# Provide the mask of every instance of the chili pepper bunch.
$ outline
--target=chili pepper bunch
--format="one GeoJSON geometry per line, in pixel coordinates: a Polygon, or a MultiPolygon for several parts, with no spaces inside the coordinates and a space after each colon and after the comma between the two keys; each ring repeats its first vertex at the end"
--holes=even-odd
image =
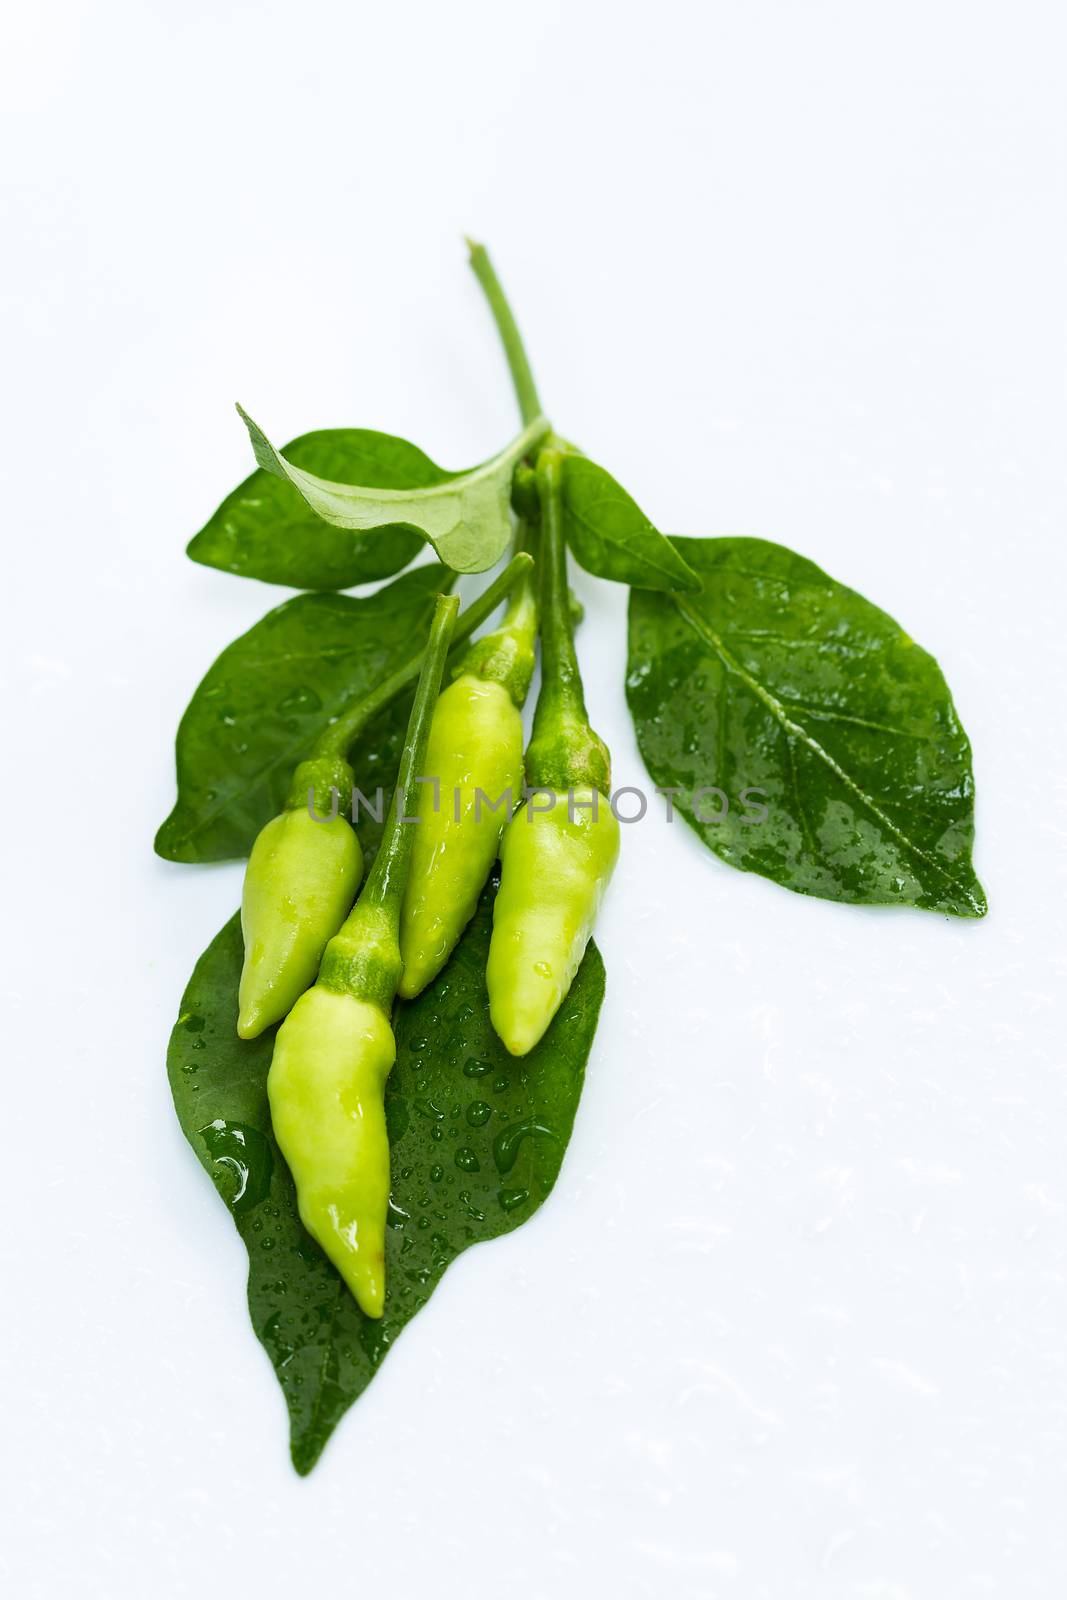
{"type": "MultiPolygon", "coordinates": [[[[425,651],[327,725],[294,771],[285,809],[262,827],[249,853],[240,912],[244,946],[236,1031],[248,1041],[279,1023],[267,1085],[274,1135],[293,1176],[302,1222],[337,1268],[365,1315],[380,1318],[385,1300],[385,1243],[390,1187],[390,1154],[384,1107],[385,1085],[396,1054],[391,1019],[396,999],[413,1000],[443,969],[472,916],[497,857],[502,865],[486,971],[487,1004],[493,1027],[510,1054],[523,1057],[541,1040],[572,985],[619,854],[619,824],[612,809],[609,751],[589,724],[574,643],[575,615],[567,579],[563,491],[564,445],[543,421],[514,323],[484,249],[472,245],[472,260],[502,329],[524,415],[523,452],[505,453],[513,476],[507,498],[520,504],[509,566],[462,619],[462,635],[470,635],[501,597],[509,600],[501,625],[460,652],[441,691],[456,630],[457,599],[439,595],[425,651]],[[348,753],[372,716],[411,685],[417,683],[387,827],[362,889],[363,851],[349,813],[356,778],[348,753]],[[542,682],[525,757],[522,716],[541,637],[542,682]]],[[[289,477],[324,521],[339,520],[319,483],[302,482],[248,418],[261,468],[289,477]]],[[[464,547],[440,534],[441,552],[464,547]]]]}
{"type": "Polygon", "coordinates": [[[583,957],[619,851],[619,825],[611,808],[609,753],[589,725],[575,653],[562,530],[559,453],[547,445],[536,458],[541,579],[528,552],[517,552],[498,587],[513,590],[502,625],[467,648],[439,693],[459,606],[454,596],[440,595],[420,672],[386,832],[358,898],[363,855],[354,829],[335,802],[350,803],[355,775],[342,754],[358,716],[327,726],[310,758],[297,768],[287,809],[262,828],[249,857],[241,906],[245,956],[240,985],[238,1033],[247,1040],[280,1021],[267,1087],[275,1136],[294,1177],[302,1221],[341,1274],[366,1316],[381,1317],[385,1294],[385,1236],[390,1187],[389,1143],[384,1112],[384,1086],[396,1054],[390,1019],[396,997],[411,1001],[442,970],[471,917],[498,853],[502,868],[485,979],[492,1025],[511,1055],[524,1056],[541,1040],[566,995],[583,957]],[[539,619],[542,642],[542,683],[524,767],[521,709],[531,681],[539,619]],[[325,820],[315,810],[326,788],[334,801],[325,820]],[[510,802],[528,786],[532,792],[507,820],[510,802]]]}
{"type": "MultiPolygon", "coordinates": [[[[571,1120],[604,984],[591,933],[620,852],[608,750],[586,714],[566,560],[631,589],[627,691],[640,747],[657,787],[717,856],[798,892],[852,903],[919,906],[960,917],[982,917],[986,901],[971,862],[974,792],[969,745],[937,663],[889,616],[794,552],[761,539],[665,539],[611,476],[556,433],[545,416],[515,320],[484,248],[471,244],[471,261],[502,339],[521,413],[521,432],[493,458],[463,473],[446,472],[405,440],[357,428],[303,435],[280,452],[243,411],[259,469],[228,498],[188,547],[197,562],[303,590],[219,656],[178,727],[179,801],[157,835],[156,850],[170,860],[207,861],[246,855],[239,974],[226,928],[197,963],[171,1043],[167,1064],[182,1125],[241,1226],[252,1261],[249,1304],[291,1406],[295,1463],[307,1471],[342,1411],[370,1380],[391,1339],[423,1302],[455,1250],[515,1226],[551,1189],[568,1132],[539,1119],[529,1086],[571,1120]],[[390,1073],[403,1071],[405,1008],[445,1011],[451,971],[468,996],[471,949],[478,948],[478,991],[455,1012],[457,1029],[476,1016],[483,1058],[433,1060],[459,1141],[459,1072],[494,1073],[502,1093],[514,1089],[507,1063],[525,1063],[490,1146],[501,1178],[492,1222],[488,1185],[439,1200],[420,1266],[386,1282],[387,1224],[403,1229],[403,1208],[391,1209],[390,1073]],[[368,874],[354,821],[363,763],[394,759],[389,729],[413,694],[391,803],[368,874]],[[266,1218],[289,1227],[289,1277],[260,1261],[254,1237],[266,1218]],[[313,1304],[328,1272],[348,1312],[292,1317],[290,1282],[313,1304]],[[428,542],[441,565],[417,567],[365,601],[337,592],[400,572],[428,542]],[[263,664],[315,661],[318,683],[264,684],[263,664]],[[456,573],[486,572],[503,567],[464,612],[450,591],[456,573]],[[541,682],[525,751],[522,713],[540,650],[541,682]],[[500,875],[486,944],[486,885],[499,858],[500,875]],[[320,1388],[300,1395],[302,1355],[320,1388]],[[410,617],[429,634],[412,653],[410,617]],[[293,1179],[278,1183],[275,1150],[293,1179]]],[[[425,1146],[424,1208],[443,1174],[433,1127],[425,1146]]],[[[428,1041],[420,1038],[406,1094],[418,1106],[428,1041]]],[[[466,1124],[482,1128],[496,1112],[482,1098],[467,1103],[466,1124]]],[[[477,1174],[476,1151],[456,1144],[455,1168],[477,1174]]],[[[391,1258],[420,1248],[410,1232],[391,1258]]]]}

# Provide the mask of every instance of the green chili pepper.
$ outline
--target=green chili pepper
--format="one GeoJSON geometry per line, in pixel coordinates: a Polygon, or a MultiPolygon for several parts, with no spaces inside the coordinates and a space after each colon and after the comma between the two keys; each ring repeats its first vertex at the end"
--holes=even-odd
{"type": "Polygon", "coordinates": [[[474,912],[483,887],[497,855],[501,833],[520,799],[523,776],[523,731],[520,713],[534,668],[537,621],[536,598],[529,570],[514,594],[500,629],[475,642],[460,662],[435,708],[427,755],[427,780],[423,785],[400,936],[404,970],[399,989],[402,998],[413,998],[440,972],[474,912]]]}
{"type": "MultiPolygon", "coordinates": [[[[284,1017],[315,978],[327,941],[337,932],[351,906],[362,874],[362,850],[346,814],[351,808],[353,773],[345,754],[370,722],[416,680],[422,660],[421,651],[322,732],[309,759],[297,766],[284,811],[267,824],[256,839],[246,869],[241,909],[246,955],[240,982],[238,1034],[251,1039],[284,1017]]],[[[532,569],[531,556],[520,552],[499,577],[456,621],[455,642],[463,642],[532,569]]]]}
{"type": "MultiPolygon", "coordinates": [[[[301,993],[313,982],[327,941],[348,913],[362,875],[363,853],[352,824],[340,814],[321,822],[311,815],[306,804],[307,788],[301,780],[311,762],[298,769],[288,808],[265,825],[255,840],[245,874],[241,911],[245,956],[240,983],[238,1034],[248,1040],[287,1014],[301,993]]],[[[352,783],[351,768],[342,773],[340,766],[334,776],[339,788],[352,783]]]]}
{"type": "Polygon", "coordinates": [[[401,971],[399,921],[411,852],[416,779],[423,771],[431,721],[459,604],[453,596],[440,596],[407,731],[389,824],[361,895],[338,933],[328,942],[317,982],[299,998],[278,1032],[267,1084],[274,1135],[294,1177],[301,1219],[339,1271],[365,1314],[382,1316],[385,1287],[384,1249],[389,1190],[389,1149],[384,1112],[384,1085],[396,1055],[390,1016],[401,971]]]}
{"type": "Polygon", "coordinates": [[[542,511],[541,602],[542,681],[526,763],[530,797],[505,830],[501,846],[502,873],[486,970],[491,1018],[496,1031],[512,1055],[524,1055],[540,1040],[566,995],[583,957],[601,901],[619,855],[619,825],[610,805],[610,757],[605,745],[589,724],[574,645],[562,527],[560,452],[546,447],[538,459],[537,482],[542,511]]]}

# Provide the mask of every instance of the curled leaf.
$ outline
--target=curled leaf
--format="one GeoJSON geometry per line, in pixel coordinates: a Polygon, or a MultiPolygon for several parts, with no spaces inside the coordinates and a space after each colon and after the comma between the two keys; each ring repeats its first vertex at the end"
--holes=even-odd
{"type": "MultiPolygon", "coordinates": [[[[338,529],[323,521],[288,480],[258,468],[227,497],[186,548],[191,560],[240,576],[306,590],[342,589],[388,577],[405,567],[423,547],[422,535],[404,526],[377,529],[372,532],[338,529]]],[[[285,446],[284,457],[293,465],[326,479],[390,490],[420,489],[447,482],[453,477],[406,439],[368,429],[333,429],[306,433],[285,446]]]]}
{"type": "Polygon", "coordinates": [[[239,405],[238,410],[248,429],[258,464],[264,471],[288,480],[318,516],[338,529],[366,531],[402,528],[419,533],[431,543],[443,562],[457,572],[480,572],[492,566],[504,552],[511,535],[510,508],[511,486],[515,467],[549,431],[547,421],[539,419],[524,429],[504,450],[481,465],[425,487],[394,489],[329,481],[290,462],[278,452],[255,423],[239,405]]]}

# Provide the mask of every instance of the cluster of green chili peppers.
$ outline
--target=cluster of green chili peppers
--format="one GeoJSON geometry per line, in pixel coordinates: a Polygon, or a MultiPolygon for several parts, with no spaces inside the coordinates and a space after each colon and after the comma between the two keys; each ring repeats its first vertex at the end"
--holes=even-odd
{"type": "Polygon", "coordinates": [[[440,595],[425,652],[327,729],[294,776],[286,809],[262,828],[249,858],[241,906],[245,955],[240,987],[238,1032],[247,1039],[280,1021],[267,1087],[276,1138],[294,1177],[302,1221],[336,1266],[366,1315],[382,1316],[385,1292],[385,1232],[390,1180],[383,1090],[396,1053],[390,1019],[395,999],[412,999],[442,971],[472,915],[498,855],[502,866],[486,973],[490,1019],[509,1053],[522,1057],[540,1041],[573,983],[619,853],[619,825],[611,808],[609,752],[589,724],[575,650],[562,521],[560,456],[549,442],[535,461],[533,521],[519,524],[519,542],[536,542],[539,561],[521,549],[501,576],[457,621],[458,600],[440,595]],[[414,680],[418,680],[388,824],[362,892],[363,851],[347,815],[355,778],[346,753],[370,718],[414,680]],[[501,627],[473,642],[454,665],[449,686],[439,693],[451,646],[470,633],[506,593],[510,598],[501,627]],[[533,676],[538,634],[543,678],[525,759],[521,711],[533,676]]]}

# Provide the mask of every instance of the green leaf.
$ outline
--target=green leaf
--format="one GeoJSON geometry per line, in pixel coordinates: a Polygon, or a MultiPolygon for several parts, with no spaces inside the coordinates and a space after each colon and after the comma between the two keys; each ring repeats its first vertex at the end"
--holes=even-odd
{"type": "Polygon", "coordinates": [[[628,494],[604,469],[577,452],[564,455],[562,480],[565,534],[575,557],[587,571],[606,579],[652,590],[699,591],[700,583],[670,540],[658,531],[628,494]]]}
{"type": "Polygon", "coordinates": [[[492,566],[503,553],[511,537],[510,496],[514,468],[547,432],[548,424],[542,418],[527,427],[508,447],[482,465],[423,488],[389,488],[328,481],[283,458],[242,408],[237,407],[248,429],[260,468],[290,481],[317,515],[336,528],[363,531],[406,528],[426,536],[443,562],[457,572],[480,572],[492,566]]]}
{"type": "MultiPolygon", "coordinates": [[[[209,862],[246,856],[260,828],[283,808],[295,765],[307,756],[318,733],[351,702],[365,695],[411,656],[413,643],[426,637],[437,594],[451,582],[451,574],[435,563],[415,569],[367,599],[338,594],[301,594],[275,608],[221,653],[198,686],[179,724],[176,745],[178,796],[174,809],[158,831],[154,849],[166,859],[184,862],[209,862]]],[[[378,782],[375,738],[367,740],[356,765],[356,784],[369,796],[378,782]]],[[[404,725],[411,696],[404,697],[374,725],[379,736],[391,738],[404,725]]]]}
{"type": "MultiPolygon", "coordinates": [[[[228,496],[188,546],[187,555],[204,565],[267,582],[311,590],[343,589],[387,577],[405,567],[423,546],[421,535],[403,526],[380,528],[371,533],[333,528],[323,521],[289,482],[259,468],[228,496]]],[[[297,467],[321,477],[380,489],[405,490],[430,487],[448,482],[454,475],[440,468],[416,446],[401,438],[369,429],[320,430],[300,436],[285,447],[286,458],[297,467]]]]}
{"type": "Polygon", "coordinates": [[[396,1015],[397,1061],[388,1081],[386,1107],[393,1156],[385,1315],[379,1322],[366,1318],[298,1217],[292,1180],[272,1136],[265,1085],[273,1047],[273,1032],[247,1043],[236,1038],[236,995],[243,952],[238,916],[229,921],[197,963],[170,1040],[168,1074],[181,1127],[232,1214],[249,1254],[248,1298],[252,1324],[275,1369],[290,1412],[292,1460],[299,1473],[310,1471],[342,1414],[367,1386],[402,1328],[424,1305],[448,1265],[467,1246],[508,1233],[532,1215],[553,1188],[571,1132],[604,988],[604,970],[597,948],[591,944],[569,995],[542,1043],[522,1061],[508,1056],[490,1026],[484,976],[494,891],[491,885],[448,966],[433,985],[396,1015]]]}
{"type": "Polygon", "coordinates": [[[642,755],[657,786],[680,788],[674,804],[710,848],[731,865],[761,874],[796,892],[853,903],[911,905],[967,917],[984,916],[988,903],[971,865],[974,790],[970,748],[939,667],[886,613],[785,548],[753,538],[675,540],[704,585],[699,596],[631,595],[627,690],[642,755]],[[729,808],[723,821],[708,820],[725,809],[719,796],[693,796],[707,786],[724,792],[729,808]],[[752,820],[765,805],[766,821],[752,820]]]}

